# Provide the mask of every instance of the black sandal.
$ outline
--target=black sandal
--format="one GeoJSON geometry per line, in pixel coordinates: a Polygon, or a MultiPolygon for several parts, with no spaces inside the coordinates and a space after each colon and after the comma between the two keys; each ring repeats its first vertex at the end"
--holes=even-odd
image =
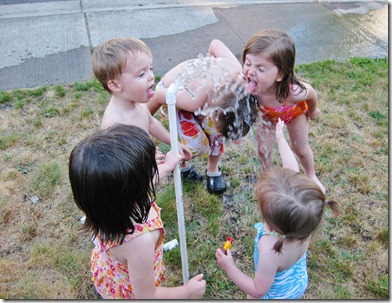
{"type": "Polygon", "coordinates": [[[181,172],[181,178],[186,182],[193,183],[198,182],[202,182],[203,178],[196,170],[194,166],[193,165],[190,169],[184,172],[181,172]]]}
{"type": "Polygon", "coordinates": [[[218,175],[220,176],[206,176],[207,180],[207,190],[211,193],[219,195],[226,191],[226,184],[223,178],[222,174],[218,175]]]}

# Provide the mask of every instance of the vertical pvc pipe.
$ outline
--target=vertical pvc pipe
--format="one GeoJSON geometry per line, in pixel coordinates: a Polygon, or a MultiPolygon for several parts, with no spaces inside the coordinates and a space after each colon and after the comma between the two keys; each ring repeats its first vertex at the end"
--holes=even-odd
{"type": "MultiPolygon", "coordinates": [[[[182,197],[182,187],[179,163],[173,171],[175,186],[176,202],[179,234],[181,255],[183,278],[184,285],[188,282],[189,278],[188,261],[187,251],[186,236],[183,202],[182,197]]],[[[166,102],[168,106],[169,130],[170,130],[171,148],[174,153],[179,153],[178,140],[177,124],[176,109],[176,95],[179,89],[173,82],[169,87],[168,91],[166,95],[166,102]]]]}

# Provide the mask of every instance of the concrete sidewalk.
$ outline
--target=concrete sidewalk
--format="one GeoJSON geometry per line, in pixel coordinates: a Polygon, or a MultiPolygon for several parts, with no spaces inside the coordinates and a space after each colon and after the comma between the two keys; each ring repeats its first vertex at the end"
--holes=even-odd
{"type": "Polygon", "coordinates": [[[0,45],[2,52],[0,59],[0,90],[35,87],[40,85],[61,84],[83,81],[92,78],[91,53],[95,47],[110,38],[131,36],[142,38],[152,50],[154,57],[154,71],[156,75],[162,75],[177,63],[207,52],[210,41],[215,38],[220,39],[240,58],[244,46],[249,38],[260,30],[267,28],[276,28],[288,32],[296,42],[297,52],[297,64],[329,59],[344,60],[353,56],[377,58],[388,56],[388,19],[389,7],[387,1],[342,1],[338,3],[331,2],[297,1],[236,1],[232,0],[220,1],[195,1],[177,0],[155,1],[141,0],[137,1],[119,0],[110,1],[94,0],[37,2],[33,0],[2,0],[0,7],[0,45]]]}

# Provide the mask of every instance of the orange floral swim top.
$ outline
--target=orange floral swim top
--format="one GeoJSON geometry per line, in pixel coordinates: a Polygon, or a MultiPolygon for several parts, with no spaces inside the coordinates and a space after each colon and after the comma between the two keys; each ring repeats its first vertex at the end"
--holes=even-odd
{"type": "Polygon", "coordinates": [[[259,104],[259,109],[263,112],[265,117],[274,122],[278,122],[278,118],[279,118],[286,123],[284,124],[288,124],[292,121],[297,117],[305,113],[307,113],[308,109],[308,107],[306,101],[303,101],[290,106],[286,106],[286,101],[284,101],[283,106],[279,107],[269,107],[259,104]]]}
{"type": "MultiPolygon", "coordinates": [[[[97,291],[105,299],[135,299],[130,282],[128,268],[127,264],[122,263],[112,256],[109,249],[119,244],[117,243],[103,243],[99,235],[94,240],[95,247],[92,252],[91,261],[92,280],[97,291]]],[[[156,217],[141,224],[135,224],[135,231],[131,234],[127,234],[123,243],[127,242],[145,233],[160,229],[161,233],[158,243],[155,249],[154,268],[155,286],[160,286],[161,282],[165,280],[163,257],[163,243],[165,236],[165,232],[160,215],[160,208],[152,201],[152,206],[156,211],[158,215],[156,217]]]]}

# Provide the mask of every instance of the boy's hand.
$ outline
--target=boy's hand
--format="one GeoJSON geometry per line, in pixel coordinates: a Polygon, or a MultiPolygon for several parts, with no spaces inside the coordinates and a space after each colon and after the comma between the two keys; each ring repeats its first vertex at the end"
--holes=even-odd
{"type": "Polygon", "coordinates": [[[315,121],[321,113],[322,112],[318,109],[320,108],[316,108],[313,113],[309,113],[308,111],[308,116],[311,120],[315,121]]]}

